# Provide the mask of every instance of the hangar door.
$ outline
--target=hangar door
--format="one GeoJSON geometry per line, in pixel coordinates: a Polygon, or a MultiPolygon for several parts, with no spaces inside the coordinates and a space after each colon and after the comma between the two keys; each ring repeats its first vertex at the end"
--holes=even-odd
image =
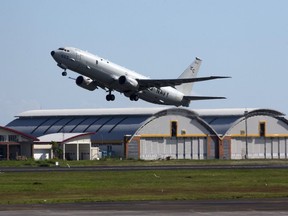
{"type": "Polygon", "coordinates": [[[225,137],[224,139],[219,142],[219,159],[231,159],[231,137],[225,137]]]}
{"type": "Polygon", "coordinates": [[[169,158],[174,159],[207,159],[207,138],[205,137],[150,137],[140,138],[140,159],[147,160],[165,159],[169,158]]]}

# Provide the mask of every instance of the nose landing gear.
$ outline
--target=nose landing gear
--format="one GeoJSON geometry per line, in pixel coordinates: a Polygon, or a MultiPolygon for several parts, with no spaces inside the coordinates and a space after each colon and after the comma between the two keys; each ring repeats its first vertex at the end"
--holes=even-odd
{"type": "Polygon", "coordinates": [[[62,72],[62,76],[67,76],[67,74],[66,69],[62,72]]]}

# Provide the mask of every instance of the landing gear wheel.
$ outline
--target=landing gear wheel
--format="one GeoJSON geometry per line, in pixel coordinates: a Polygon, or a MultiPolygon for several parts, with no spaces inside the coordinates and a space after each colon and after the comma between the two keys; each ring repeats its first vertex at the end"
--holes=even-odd
{"type": "Polygon", "coordinates": [[[139,100],[139,96],[137,94],[133,94],[130,96],[130,100],[133,101],[138,101],[139,100]]]}
{"type": "Polygon", "coordinates": [[[134,101],[138,101],[139,100],[139,96],[137,95],[134,96],[134,101]]]}
{"type": "Polygon", "coordinates": [[[67,72],[65,70],[63,73],[62,71],[62,76],[67,76],[67,72]]]}
{"type": "Polygon", "coordinates": [[[115,96],[116,95],[112,94],[111,94],[110,98],[111,96],[111,101],[114,101],[115,100],[115,96]]]}
{"type": "Polygon", "coordinates": [[[107,94],[109,95],[106,95],[106,100],[109,101],[114,101],[115,99],[115,95],[111,94],[107,94]]]}

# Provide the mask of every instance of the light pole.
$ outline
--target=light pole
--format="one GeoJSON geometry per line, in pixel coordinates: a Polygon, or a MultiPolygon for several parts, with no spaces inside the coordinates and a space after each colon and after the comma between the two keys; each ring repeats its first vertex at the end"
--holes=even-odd
{"type": "Polygon", "coordinates": [[[248,159],[248,130],[247,117],[248,111],[246,110],[244,111],[245,121],[245,134],[246,148],[245,158],[248,159]]]}

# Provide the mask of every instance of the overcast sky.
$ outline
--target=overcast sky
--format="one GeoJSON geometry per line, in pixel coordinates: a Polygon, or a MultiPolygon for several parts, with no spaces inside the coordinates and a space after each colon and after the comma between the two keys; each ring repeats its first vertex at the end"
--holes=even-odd
{"type": "MultiPolygon", "coordinates": [[[[288,1],[242,0],[201,0],[197,1],[189,0],[136,0],[102,0],[65,1],[53,0],[46,1],[32,0],[2,0],[0,10],[1,74],[0,97],[0,125],[5,125],[14,119],[17,114],[31,109],[139,107],[160,107],[143,101],[132,102],[124,96],[116,93],[116,100],[110,103],[105,100],[106,93],[102,89],[91,92],[77,87],[73,80],[61,76],[62,69],[58,67],[50,55],[51,50],[64,46],[72,46],[88,51],[152,78],[177,78],[196,56],[203,60],[201,68],[198,76],[206,76],[215,75],[232,76],[232,79],[209,81],[195,84],[191,94],[215,96],[226,96],[228,100],[196,101],[191,103],[190,108],[268,108],[277,110],[288,114],[287,92],[288,68],[288,1]]],[[[78,77],[73,71],[68,76],[78,77]]]]}

